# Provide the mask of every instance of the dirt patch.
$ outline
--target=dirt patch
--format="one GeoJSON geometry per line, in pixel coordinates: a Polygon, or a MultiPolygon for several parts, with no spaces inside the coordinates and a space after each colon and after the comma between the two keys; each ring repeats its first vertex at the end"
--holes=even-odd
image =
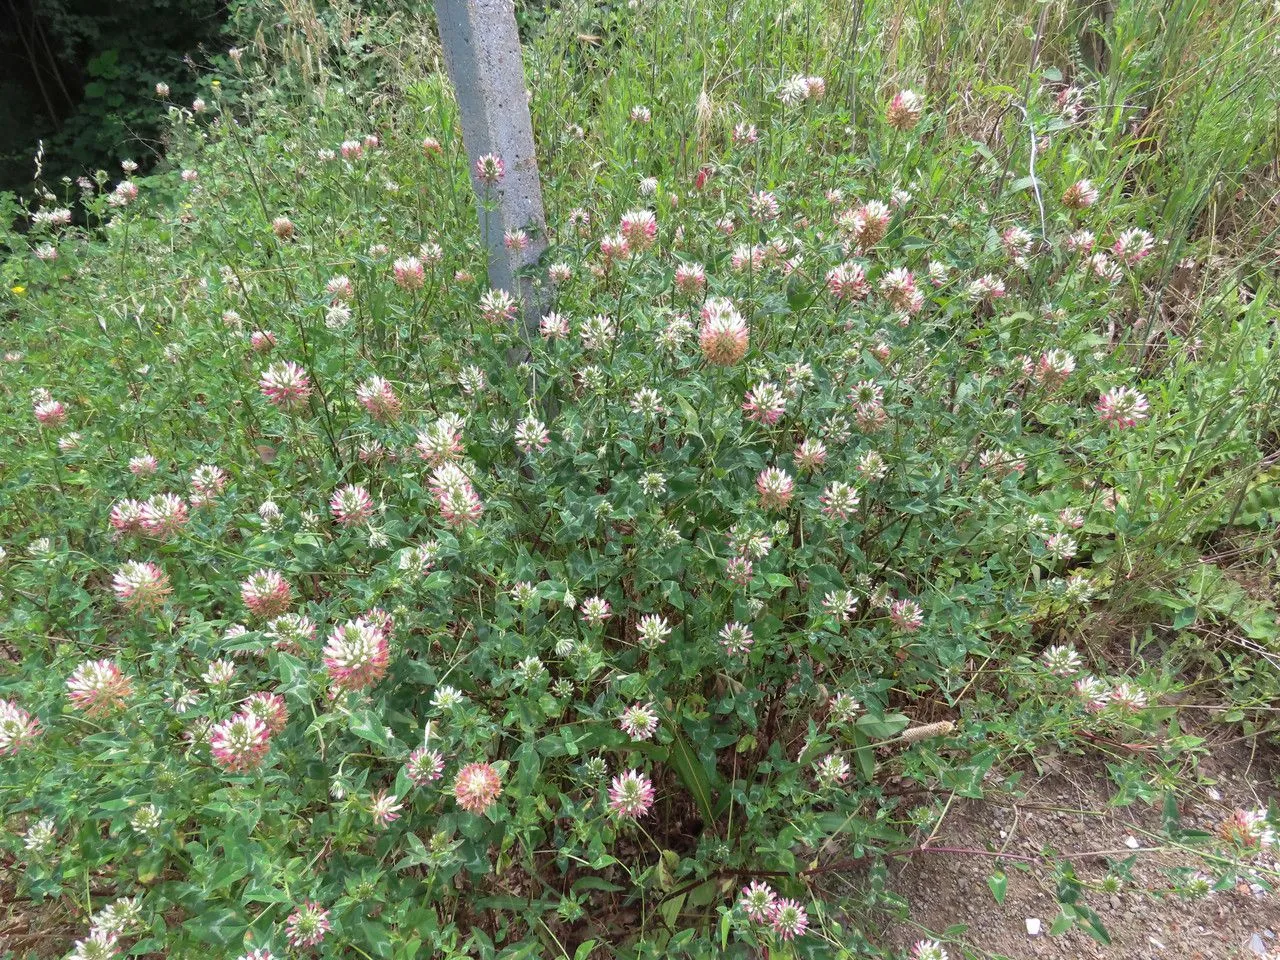
{"type": "MultiPolygon", "coordinates": [[[[1247,881],[1195,900],[1173,893],[1171,877],[1180,869],[1214,871],[1190,849],[1173,848],[1161,839],[1163,814],[1159,805],[1109,806],[1115,790],[1103,767],[1095,770],[1073,758],[1040,775],[1027,773],[1013,798],[985,801],[953,799],[927,846],[1003,852],[1027,859],[1008,864],[981,854],[925,854],[891,867],[889,887],[911,906],[907,920],[892,923],[886,933],[887,943],[904,949],[930,931],[937,935],[955,926],[946,942],[952,957],[1138,960],[1235,960],[1280,960],[1280,896],[1247,881]],[[1095,912],[1112,940],[1105,946],[1077,927],[1052,938],[1047,933],[1058,914],[1053,867],[1041,855],[1066,853],[1082,885],[1081,901],[1095,912]],[[1003,865],[1008,880],[1004,903],[997,904],[987,881],[1003,865]],[[1107,875],[1119,879],[1119,890],[1101,889],[1107,875]],[[1040,921],[1040,934],[1028,935],[1028,919],[1040,921]]],[[[1212,832],[1236,809],[1264,807],[1277,796],[1277,764],[1274,755],[1261,758],[1244,743],[1214,749],[1201,763],[1198,784],[1179,784],[1181,827],[1212,832]]],[[[1258,864],[1274,870],[1280,864],[1271,856],[1258,864]]],[[[948,802],[946,793],[933,797],[939,805],[948,802]]]]}

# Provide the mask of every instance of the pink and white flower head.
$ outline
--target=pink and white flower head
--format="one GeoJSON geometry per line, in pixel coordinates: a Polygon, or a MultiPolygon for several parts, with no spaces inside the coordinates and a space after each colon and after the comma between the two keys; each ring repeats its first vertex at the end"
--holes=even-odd
{"type": "Polygon", "coordinates": [[[548,270],[548,278],[554,284],[563,284],[572,278],[573,274],[572,268],[565,262],[552,263],[548,270]]]}
{"type": "Polygon", "coordinates": [[[279,616],[287,611],[292,601],[292,591],[290,585],[279,572],[272,569],[262,568],[251,575],[240,584],[241,597],[247,609],[255,616],[265,619],[279,616]]]}
{"type": "Polygon", "coordinates": [[[1125,429],[1133,427],[1148,416],[1149,404],[1144,394],[1130,387],[1124,386],[1113,388],[1103,393],[1094,407],[1102,423],[1116,429],[1125,429]]]}
{"type": "Polygon", "coordinates": [[[938,940],[919,940],[913,945],[910,956],[911,960],[949,960],[948,952],[938,940]]]}
{"type": "Polygon", "coordinates": [[[363,141],[363,146],[369,150],[377,150],[380,146],[380,139],[375,135],[369,134],[364,136],[363,141]]]}
{"type": "Polygon", "coordinates": [[[807,931],[808,925],[807,913],[804,907],[795,900],[783,898],[779,900],[775,906],[771,918],[771,925],[774,932],[781,940],[788,941],[803,935],[807,931]]]}
{"type": "MultiPolygon", "coordinates": [[[[112,960],[120,954],[121,950],[117,932],[98,926],[91,928],[87,938],[75,941],[73,950],[68,956],[68,960],[112,960]]],[[[39,827],[46,822],[52,827],[53,820],[39,821],[35,826],[39,827]]],[[[33,846],[28,838],[28,848],[33,846]]]]}
{"type": "Polygon", "coordinates": [[[53,429],[61,426],[66,422],[67,414],[65,406],[59,401],[50,398],[36,401],[33,405],[33,415],[40,426],[49,429],[53,429]]]}
{"type": "Polygon", "coordinates": [[[132,682],[122,672],[114,661],[106,659],[83,662],[76,668],[66,682],[69,700],[74,707],[91,717],[106,715],[120,709],[133,691],[132,682]]]}
{"type": "Polygon", "coordinates": [[[743,556],[736,556],[729,559],[726,563],[725,573],[727,578],[733,583],[739,586],[746,586],[750,584],[753,578],[754,572],[753,562],[748,558],[743,556]]]}
{"type": "Polygon", "coordinates": [[[446,523],[456,528],[461,528],[478,522],[484,511],[484,506],[466,474],[454,463],[446,462],[436,467],[433,471],[429,485],[432,494],[446,523]]]}
{"type": "Polygon", "coordinates": [[[1083,229],[1070,233],[1065,242],[1065,246],[1068,251],[1088,254],[1092,252],[1096,242],[1096,238],[1092,231],[1083,229]]]}
{"type": "Polygon", "coordinates": [[[1012,258],[1027,255],[1034,241],[1032,235],[1024,228],[1020,226],[1012,226],[1005,230],[1000,239],[1007,255],[1012,258]]]}
{"type": "Polygon", "coordinates": [[[142,477],[154,475],[158,469],[158,463],[155,457],[149,454],[144,454],[130,459],[128,466],[129,471],[136,476],[142,477]]]}
{"type": "Polygon", "coordinates": [[[293,361],[282,361],[270,365],[262,374],[259,381],[260,390],[268,402],[284,410],[292,412],[303,408],[312,392],[312,384],[305,370],[293,361]]]}
{"type": "Polygon", "coordinates": [[[915,92],[909,89],[902,89],[894,95],[887,106],[885,116],[886,123],[892,128],[901,131],[911,130],[917,125],[922,116],[924,104],[922,98],[915,92]]]}
{"type": "Polygon", "coordinates": [[[973,281],[967,289],[967,296],[971,302],[988,304],[1005,296],[1005,287],[1004,282],[990,273],[973,281]]]}
{"type": "Polygon", "coordinates": [[[189,519],[188,504],[180,497],[173,493],[156,494],[143,503],[141,510],[141,527],[147,534],[158,539],[167,539],[175,535],[185,527],[189,519]]]}
{"type": "Polygon", "coordinates": [[[624,710],[619,717],[619,727],[633,740],[644,740],[651,739],[657,730],[659,725],[658,717],[654,711],[652,704],[644,704],[636,703],[624,710]]]}
{"type": "Polygon", "coordinates": [[[0,757],[14,755],[31,744],[43,732],[40,723],[16,703],[0,698],[0,757]]]}
{"type": "Polygon", "coordinates": [[[866,299],[869,293],[869,287],[863,267],[853,263],[842,263],[827,273],[826,282],[828,290],[835,299],[856,302],[866,299]]]}
{"type": "Polygon", "coordinates": [[[630,255],[631,249],[630,243],[624,235],[619,234],[607,235],[601,238],[599,247],[601,256],[607,266],[617,260],[624,259],[630,255]]]}
{"type": "Polygon", "coordinates": [[[299,614],[283,614],[270,620],[265,626],[264,635],[272,641],[272,645],[275,649],[293,653],[300,652],[315,639],[316,625],[309,617],[299,614]]]}
{"type": "Polygon", "coordinates": [[[442,146],[436,138],[431,137],[427,137],[422,140],[422,151],[428,156],[436,156],[442,154],[442,146]]]}
{"type": "Polygon", "coordinates": [[[581,617],[583,622],[593,626],[598,626],[610,618],[611,610],[609,602],[601,596],[593,596],[585,599],[581,605],[581,617]]]}
{"type": "Polygon", "coordinates": [[[756,126],[749,123],[741,122],[735,125],[732,134],[732,142],[738,146],[748,146],[756,144],[759,140],[759,135],[756,126]]]}
{"type": "Polygon", "coordinates": [[[759,881],[754,881],[743,888],[738,902],[746,915],[751,921],[762,924],[770,922],[778,900],[776,892],[766,883],[759,881]]]}
{"type": "Polygon", "coordinates": [[[139,188],[134,182],[126,180],[119,183],[112,193],[108,195],[107,201],[109,205],[117,207],[125,207],[135,201],[139,195],[139,188]]]}
{"type": "Polygon", "coordinates": [[[455,424],[445,419],[439,419],[418,433],[415,449],[420,457],[435,466],[456,461],[462,458],[463,452],[460,434],[455,424]]]}
{"type": "Polygon", "coordinates": [[[545,424],[537,418],[530,416],[522,419],[517,423],[514,434],[516,447],[525,454],[532,455],[543,452],[550,443],[550,437],[545,424]]]}
{"type": "Polygon", "coordinates": [[[864,204],[848,215],[841,215],[841,226],[849,232],[851,240],[859,250],[868,250],[880,242],[885,236],[891,217],[891,211],[883,202],[873,200],[864,204]]]}
{"type": "Polygon", "coordinates": [[[1037,361],[1034,368],[1033,376],[1036,382],[1047,390],[1055,389],[1064,384],[1076,367],[1075,357],[1070,353],[1061,349],[1053,348],[1043,353],[1037,361]]]}
{"type": "Polygon", "coordinates": [[[286,922],[286,935],[289,945],[296,949],[308,948],[317,946],[324,940],[326,933],[330,930],[329,911],[316,902],[306,901],[303,905],[295,909],[286,922]]]}
{"type": "Polygon", "coordinates": [[[380,790],[375,792],[370,796],[369,809],[371,817],[375,825],[381,828],[385,828],[400,817],[403,804],[399,802],[394,794],[390,794],[385,790],[380,790]]]}
{"type": "Polygon", "coordinates": [[[851,772],[851,767],[846,759],[836,754],[832,754],[824,757],[815,764],[815,779],[819,788],[829,790],[846,782],[851,772]]]}
{"type": "Polygon", "coordinates": [[[1229,842],[1253,852],[1265,850],[1276,847],[1280,841],[1275,830],[1268,820],[1268,812],[1264,807],[1250,811],[1238,809],[1219,826],[1219,833],[1229,842]]]}
{"type": "Polygon", "coordinates": [[[322,654],[323,663],[335,687],[340,690],[360,690],[374,685],[385,676],[389,665],[389,647],[386,634],[375,624],[364,618],[357,618],[334,628],[330,634],[322,654]]]}
{"type": "Polygon", "coordinates": [[[131,499],[123,499],[113,505],[109,519],[111,527],[120,534],[126,533],[141,532],[143,528],[143,515],[144,503],[131,499]]]}
{"type": "Polygon", "coordinates": [[[880,280],[879,291],[892,308],[913,314],[918,308],[916,301],[917,292],[913,273],[905,268],[897,268],[886,273],[880,280]]]}
{"type": "Polygon", "coordinates": [[[857,508],[861,502],[859,492],[851,485],[842,481],[832,481],[825,489],[820,498],[820,502],[822,513],[829,518],[847,522],[848,518],[857,508]]]}
{"type": "Polygon", "coordinates": [[[779,467],[769,467],[761,471],[756,480],[756,486],[762,508],[768,510],[779,510],[785,508],[790,501],[794,491],[794,483],[790,475],[779,467]]]}
{"type": "Polygon", "coordinates": [[[393,264],[393,274],[397,285],[406,290],[415,291],[421,289],[425,282],[425,269],[421,261],[417,257],[409,256],[396,259],[393,264]]]}
{"type": "Polygon", "coordinates": [[[478,182],[490,187],[496,186],[504,177],[506,172],[505,164],[501,158],[493,154],[486,154],[477,159],[474,168],[475,177],[478,182]]]}
{"type": "Polygon", "coordinates": [[[503,289],[490,289],[481,295],[479,303],[481,315],[488,323],[495,324],[507,323],[515,319],[519,311],[519,303],[510,293],[503,289]]]}
{"type": "Polygon", "coordinates": [[[360,485],[345,485],[334,492],[329,503],[331,513],[338,524],[344,526],[351,526],[367,523],[373,513],[373,503],[368,491],[360,485]]]}
{"type": "Polygon", "coordinates": [[[629,115],[632,122],[640,124],[647,124],[651,122],[652,116],[651,110],[647,106],[641,105],[634,105],[631,109],[629,115]]]}
{"type": "Polygon", "coordinates": [[[401,403],[391,383],[379,376],[372,376],[357,387],[356,398],[374,419],[381,422],[393,421],[400,415],[401,403]]]}
{"type": "Polygon", "coordinates": [[[166,574],[155,563],[130,561],[117,570],[113,578],[113,590],[119,602],[127,609],[137,612],[144,612],[161,608],[170,593],[170,583],[166,574]]]}
{"type": "Polygon", "coordinates": [[[227,481],[227,475],[220,467],[210,464],[203,464],[191,473],[190,484],[192,491],[192,503],[197,506],[210,503],[224,491],[227,481]]]}
{"type": "Polygon", "coordinates": [[[335,275],[326,282],[326,292],[332,302],[347,303],[353,296],[353,286],[351,280],[345,275],[335,275]]]}
{"type": "Polygon", "coordinates": [[[544,315],[539,322],[540,332],[543,338],[551,341],[565,339],[569,335],[570,325],[568,318],[556,312],[552,311],[544,315]]]}
{"type": "Polygon", "coordinates": [[[478,816],[483,815],[495,802],[502,792],[501,780],[495,768],[490,764],[481,762],[466,765],[457,774],[453,787],[453,794],[458,805],[469,812],[478,816]]]}
{"type": "Polygon", "coordinates": [[[1085,704],[1086,709],[1092,713],[1099,713],[1105,709],[1110,699],[1111,691],[1104,682],[1093,676],[1087,675],[1076,680],[1073,686],[1073,691],[1085,704]]]}
{"type": "Polygon", "coordinates": [[[733,621],[724,625],[719,632],[719,640],[728,656],[744,656],[749,653],[754,642],[754,637],[750,627],[737,621],[733,621]]]}
{"type": "Polygon", "coordinates": [[[272,226],[273,233],[281,240],[287,240],[292,238],[295,234],[296,228],[292,221],[286,216],[280,216],[273,219],[272,226]]]}
{"type": "Polygon", "coordinates": [[[270,734],[265,722],[248,712],[241,712],[212,727],[209,740],[211,755],[214,763],[228,773],[241,773],[258,768],[262,763],[270,747],[270,734]]]}
{"type": "Polygon", "coordinates": [[[786,397],[783,391],[777,384],[767,381],[762,381],[746,392],[742,407],[748,420],[772,426],[780,420],[786,409],[786,397]]]}
{"type": "Polygon", "coordinates": [[[650,648],[663,644],[671,633],[672,629],[666,618],[655,614],[648,614],[641,617],[637,626],[637,635],[644,645],[650,648]]]}
{"type": "Polygon", "coordinates": [[[277,338],[275,333],[270,330],[255,330],[250,333],[249,338],[251,349],[258,353],[267,353],[274,349],[277,344],[277,338]]]}
{"type": "Polygon", "coordinates": [[[170,94],[170,88],[168,84],[163,82],[157,82],[154,89],[157,96],[163,98],[168,98],[170,94]]]}
{"type": "Polygon", "coordinates": [[[1146,694],[1140,687],[1126,681],[1123,681],[1114,685],[1110,693],[1109,701],[1111,706],[1123,712],[1134,712],[1146,708],[1148,704],[1148,698],[1146,694]]]}
{"type": "Polygon", "coordinates": [[[643,251],[652,245],[657,236],[658,227],[655,215],[650,210],[634,210],[624,213],[620,220],[619,231],[631,248],[638,252],[643,251]]]}
{"type": "Polygon", "coordinates": [[[1134,228],[1121,233],[1112,247],[1113,254],[1121,261],[1127,265],[1135,265],[1151,253],[1154,247],[1154,239],[1150,233],[1141,229],[1134,228]]]}
{"type": "Polygon", "coordinates": [[[51,262],[57,260],[59,255],[57,248],[50,243],[46,242],[39,245],[35,248],[34,253],[35,257],[40,260],[46,262],[51,262]]]}
{"type": "Polygon", "coordinates": [[[675,268],[674,281],[676,290],[684,296],[695,297],[700,296],[706,289],[706,277],[704,267],[698,263],[683,263],[675,268]]]}
{"type": "Polygon", "coordinates": [[[618,817],[635,819],[645,815],[653,805],[655,797],[652,781],[635,768],[613,777],[609,791],[608,808],[612,814],[618,817]]]}
{"type": "Polygon", "coordinates": [[[444,768],[444,758],[440,752],[423,746],[413,750],[406,762],[405,773],[409,780],[416,786],[422,786],[441,778],[444,768]]]}
{"type": "Polygon", "coordinates": [[[261,721],[271,736],[278,734],[285,728],[288,718],[287,706],[282,696],[272,692],[255,692],[242,702],[241,707],[243,712],[261,721]]]}
{"type": "Polygon", "coordinates": [[[766,222],[776,220],[780,212],[780,205],[778,199],[772,192],[760,191],[753,194],[750,198],[749,205],[752,216],[755,220],[766,222]]]}
{"type": "Polygon", "coordinates": [[[522,229],[512,229],[504,232],[503,240],[504,246],[507,250],[514,252],[522,252],[528,249],[531,244],[531,239],[526,231],[522,229]]]}
{"type": "Polygon", "coordinates": [[[1046,669],[1053,675],[1061,677],[1070,677],[1078,673],[1082,665],[1082,659],[1077,651],[1073,647],[1066,645],[1055,645],[1047,648],[1042,654],[1041,659],[1046,669]]]}
{"type": "Polygon", "coordinates": [[[1062,197],[1062,203],[1067,209],[1078,210],[1087,209],[1095,204],[1099,195],[1097,188],[1087,179],[1083,179],[1076,182],[1065,191],[1062,197]]]}
{"type": "Polygon", "coordinates": [[[811,471],[819,469],[825,464],[828,454],[826,446],[822,441],[815,438],[806,438],[797,447],[793,454],[796,465],[800,470],[811,471]]]}
{"type": "Polygon", "coordinates": [[[924,621],[924,614],[922,609],[916,601],[911,599],[896,600],[890,605],[889,614],[891,621],[897,629],[909,633],[914,632],[922,626],[924,621]]]}
{"type": "Polygon", "coordinates": [[[704,356],[710,363],[726,366],[737,364],[746,353],[749,343],[749,330],[746,322],[729,300],[722,298],[710,298],[701,310],[702,322],[699,334],[700,347],[704,356]]]}
{"type": "Polygon", "coordinates": [[[1121,282],[1124,276],[1121,266],[1104,253],[1098,252],[1086,258],[1085,263],[1089,270],[1099,279],[1113,286],[1121,282]]]}
{"type": "Polygon", "coordinates": [[[351,160],[355,160],[362,156],[364,150],[363,145],[359,140],[345,140],[340,145],[339,152],[344,159],[351,160]]]}

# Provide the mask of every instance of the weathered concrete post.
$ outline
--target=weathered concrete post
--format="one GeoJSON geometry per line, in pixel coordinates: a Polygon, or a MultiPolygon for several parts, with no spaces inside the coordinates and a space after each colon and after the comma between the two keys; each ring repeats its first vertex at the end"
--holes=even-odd
{"type": "Polygon", "coordinates": [[[513,0],[436,0],[435,5],[448,74],[455,89],[478,208],[482,235],[487,246],[490,284],[520,298],[526,329],[535,330],[541,314],[540,300],[529,279],[517,279],[520,269],[538,261],[546,247],[546,226],[513,0]],[[497,185],[488,185],[477,177],[476,161],[490,153],[502,160],[506,173],[497,185]],[[503,241],[507,230],[526,230],[531,242],[525,250],[508,250],[503,241]]]}

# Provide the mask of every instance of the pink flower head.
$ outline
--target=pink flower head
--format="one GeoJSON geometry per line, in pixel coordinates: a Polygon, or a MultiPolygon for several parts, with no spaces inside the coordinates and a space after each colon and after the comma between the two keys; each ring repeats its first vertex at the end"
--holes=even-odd
{"type": "Polygon", "coordinates": [[[405,766],[405,773],[409,780],[416,786],[421,786],[439,779],[443,775],[444,765],[444,759],[440,752],[423,747],[416,748],[410,755],[405,766]]]}
{"type": "Polygon", "coordinates": [[[238,713],[212,728],[209,741],[213,762],[228,773],[241,773],[258,768],[262,763],[270,747],[270,732],[262,720],[246,711],[238,713]]]}
{"type": "Polygon", "coordinates": [[[896,600],[891,604],[889,613],[891,621],[898,629],[908,633],[917,631],[924,622],[923,610],[916,601],[910,599],[896,600]]]}
{"type": "Polygon", "coordinates": [[[727,654],[731,656],[747,655],[755,641],[750,627],[739,622],[735,621],[726,624],[719,633],[719,639],[727,654]]]}
{"type": "Polygon", "coordinates": [[[887,123],[891,128],[901,131],[906,131],[915,127],[921,118],[923,111],[923,100],[918,94],[909,89],[903,89],[896,93],[887,106],[885,118],[887,123]]]}
{"type": "Polygon", "coordinates": [[[891,210],[881,201],[869,201],[850,213],[841,216],[841,225],[848,230],[855,245],[860,250],[868,250],[880,242],[885,236],[891,217],[891,210]]]}
{"type": "Polygon", "coordinates": [[[658,729],[659,722],[651,704],[643,704],[637,703],[625,709],[619,717],[620,728],[633,740],[646,740],[651,738],[658,729]]]}
{"type": "Polygon", "coordinates": [[[798,445],[793,454],[796,465],[802,470],[812,471],[820,468],[825,464],[828,454],[827,449],[822,441],[815,438],[807,438],[798,445]]]}
{"type": "Polygon", "coordinates": [[[331,928],[328,918],[329,911],[316,902],[306,901],[303,905],[295,909],[286,922],[286,934],[289,944],[296,949],[318,946],[331,928]]]}
{"type": "Polygon", "coordinates": [[[506,170],[503,160],[494,154],[486,154],[477,159],[474,169],[476,180],[489,187],[495,186],[504,178],[506,170]]]}
{"type": "Polygon", "coordinates": [[[425,268],[418,258],[411,256],[395,260],[393,264],[393,274],[396,282],[402,289],[413,291],[420,289],[425,284],[425,268]]]}
{"type": "Polygon", "coordinates": [[[583,622],[596,627],[611,617],[611,610],[609,602],[601,596],[592,596],[583,601],[581,608],[581,615],[583,622]]]}
{"type": "Polygon", "coordinates": [[[155,563],[130,561],[124,564],[115,574],[113,580],[113,589],[119,602],[129,610],[143,612],[157,609],[162,606],[170,592],[170,583],[166,574],[155,563]]]}
{"type": "Polygon", "coordinates": [[[363,144],[358,140],[352,140],[343,141],[339,148],[341,155],[344,159],[351,160],[358,159],[363,153],[363,144]]]}
{"type": "Polygon", "coordinates": [[[650,210],[635,210],[624,213],[620,221],[619,232],[631,248],[637,251],[642,251],[651,246],[656,238],[658,228],[655,216],[650,210]]]}
{"type": "Polygon", "coordinates": [[[280,216],[273,219],[272,228],[274,233],[279,239],[284,240],[290,239],[294,236],[296,229],[292,221],[288,217],[280,216]]]}
{"type": "Polygon", "coordinates": [[[224,490],[227,482],[227,473],[216,465],[208,464],[203,464],[191,474],[190,485],[192,490],[191,503],[196,506],[206,505],[213,502],[224,490]]]}
{"type": "Polygon", "coordinates": [[[380,790],[373,793],[370,798],[370,814],[376,826],[384,828],[399,818],[403,806],[394,795],[389,793],[385,790],[380,790]]]}
{"type": "Polygon", "coordinates": [[[729,300],[721,298],[712,298],[707,301],[702,310],[702,323],[699,336],[701,349],[704,356],[710,363],[727,366],[735,364],[743,358],[749,345],[748,325],[729,300]]]}
{"type": "Polygon", "coordinates": [[[742,407],[748,419],[760,423],[771,426],[776,424],[786,411],[786,396],[776,383],[765,381],[756,385],[746,393],[742,407]]]}
{"type": "Polygon", "coordinates": [[[124,702],[133,692],[132,683],[112,660],[102,659],[81,663],[67,680],[68,698],[75,707],[91,717],[108,714],[123,706],[124,702]]]}
{"type": "Polygon", "coordinates": [[[880,292],[892,308],[905,312],[914,312],[913,308],[916,294],[916,288],[914,276],[910,271],[904,268],[898,268],[887,273],[881,278],[879,286],[880,292]]]}
{"type": "Polygon", "coordinates": [[[825,489],[819,500],[823,514],[832,519],[837,518],[842,521],[847,521],[850,515],[854,512],[861,502],[859,493],[853,486],[842,481],[832,481],[825,489]]]}
{"type": "Polygon", "coordinates": [[[350,279],[345,275],[335,275],[326,282],[326,292],[333,302],[347,302],[353,297],[353,287],[350,279]]]}
{"type": "Polygon", "coordinates": [[[1046,389],[1055,389],[1063,384],[1075,369],[1076,361],[1072,354],[1066,351],[1054,348],[1044,352],[1036,362],[1034,367],[1033,378],[1046,389]]]}
{"type": "Polygon", "coordinates": [[[334,628],[323,650],[323,662],[335,687],[341,690],[359,690],[374,685],[386,675],[389,663],[389,647],[386,634],[375,624],[364,618],[357,618],[334,628]]]}
{"type": "Polygon", "coordinates": [[[630,255],[631,247],[626,237],[619,233],[602,237],[600,241],[600,252],[606,266],[616,260],[624,259],[630,255]]]}
{"type": "Polygon", "coordinates": [[[288,721],[288,710],[283,697],[273,692],[254,692],[241,703],[242,712],[254,717],[263,723],[270,735],[274,736],[283,730],[288,721]]]}
{"type": "Polygon", "coordinates": [[[141,505],[141,526],[146,533],[158,539],[166,539],[174,535],[184,528],[190,519],[187,503],[180,497],[171,493],[154,495],[141,505]]]}
{"type": "Polygon", "coordinates": [[[769,510],[779,510],[785,508],[790,501],[794,491],[794,483],[789,474],[777,467],[769,467],[761,471],[757,478],[756,485],[762,508],[769,510]]]}
{"type": "Polygon", "coordinates": [[[22,749],[30,745],[42,732],[41,724],[25,710],[12,701],[0,699],[0,757],[15,755],[22,749]]]}
{"type": "Polygon", "coordinates": [[[869,288],[863,268],[857,264],[847,263],[839,265],[828,272],[826,281],[829,292],[836,300],[862,301],[868,296],[869,288]]]}
{"type": "Polygon", "coordinates": [[[726,575],[730,581],[740,586],[748,586],[753,578],[753,562],[749,558],[742,556],[737,556],[729,559],[726,564],[726,575]]]}
{"type": "Polygon", "coordinates": [[[66,408],[61,402],[51,399],[37,401],[33,406],[33,414],[40,426],[51,429],[56,428],[64,424],[67,418],[66,408]]]}
{"type": "Polygon", "coordinates": [[[543,422],[534,417],[530,416],[520,420],[517,424],[515,430],[515,442],[518,449],[529,455],[540,453],[550,444],[550,436],[543,422]]]}
{"type": "Polygon", "coordinates": [[[804,907],[792,899],[780,899],[775,906],[771,918],[771,924],[774,931],[783,941],[788,941],[804,934],[808,927],[807,913],[804,907]]]}
{"type": "Polygon", "coordinates": [[[273,363],[264,371],[259,380],[260,390],[268,402],[287,411],[296,411],[304,406],[312,391],[312,386],[306,371],[299,365],[290,361],[273,363]]]}
{"type": "Polygon", "coordinates": [[[548,340],[563,340],[569,335],[570,329],[569,319],[558,313],[551,310],[541,318],[539,326],[541,335],[548,340]]]}
{"type": "Polygon", "coordinates": [[[760,191],[753,194],[750,198],[750,208],[752,215],[756,220],[765,221],[771,221],[777,219],[780,211],[780,204],[775,195],[767,191],[760,191]]]}
{"type": "Polygon", "coordinates": [[[149,454],[144,454],[130,459],[128,466],[129,471],[136,476],[150,476],[155,474],[158,469],[158,463],[155,457],[149,454]]]}
{"type": "Polygon", "coordinates": [[[1116,240],[1113,246],[1112,251],[1118,259],[1130,266],[1134,265],[1149,255],[1154,247],[1154,239],[1148,231],[1134,228],[1123,232],[1116,240]]]}
{"type": "Polygon", "coordinates": [[[131,499],[123,499],[112,506],[109,520],[111,527],[119,533],[126,533],[139,532],[143,530],[143,502],[131,499]]]}
{"type": "Polygon", "coordinates": [[[395,420],[401,412],[401,403],[392,385],[381,376],[372,376],[357,387],[356,394],[357,399],[375,420],[382,422],[395,420]]]}
{"type": "Polygon", "coordinates": [[[286,612],[292,601],[292,591],[289,584],[280,573],[272,569],[261,568],[241,583],[240,590],[242,599],[247,609],[256,616],[265,619],[276,617],[286,612]]]}
{"type": "Polygon", "coordinates": [[[677,291],[686,296],[697,297],[706,289],[706,277],[704,267],[698,263],[683,263],[675,268],[674,280],[677,291]]]}
{"type": "Polygon", "coordinates": [[[1131,428],[1148,416],[1149,405],[1146,397],[1140,392],[1130,387],[1125,386],[1110,389],[1101,395],[1095,407],[1096,412],[1103,423],[1117,429],[1131,428]]]}
{"type": "Polygon", "coordinates": [[[334,492],[329,503],[331,513],[339,525],[348,526],[366,523],[373,514],[373,505],[370,495],[364,487],[356,485],[345,485],[334,492]]]}
{"type": "Polygon", "coordinates": [[[610,785],[608,808],[615,816],[634,819],[646,814],[654,803],[655,795],[651,780],[637,770],[633,769],[614,777],[610,785]]]}
{"type": "Polygon", "coordinates": [[[481,762],[466,765],[458,773],[453,786],[454,797],[460,807],[476,815],[483,815],[494,803],[503,790],[498,773],[491,764],[481,762]]]}
{"type": "Polygon", "coordinates": [[[484,511],[484,506],[466,474],[455,463],[447,462],[435,467],[428,485],[440,509],[441,517],[451,526],[459,528],[478,522],[484,511]]]}
{"type": "Polygon", "coordinates": [[[769,884],[759,881],[754,881],[743,888],[738,902],[749,919],[757,923],[766,923],[770,922],[778,900],[777,894],[769,884]]]}
{"type": "Polygon", "coordinates": [[[1071,186],[1065,191],[1062,197],[1062,204],[1069,209],[1077,210],[1086,209],[1094,205],[1099,195],[1097,188],[1087,179],[1082,179],[1071,186]]]}
{"type": "Polygon", "coordinates": [[[485,291],[480,297],[479,306],[482,317],[488,322],[495,325],[509,322],[515,319],[519,312],[519,303],[508,291],[499,288],[485,291]]]}

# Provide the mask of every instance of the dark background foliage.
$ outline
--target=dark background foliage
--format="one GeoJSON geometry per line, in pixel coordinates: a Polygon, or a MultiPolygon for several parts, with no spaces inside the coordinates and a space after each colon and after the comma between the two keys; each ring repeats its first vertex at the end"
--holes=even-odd
{"type": "Polygon", "coordinates": [[[0,0],[0,186],[0,190],[21,190],[31,184],[38,141],[45,142],[45,182],[116,166],[121,158],[132,158],[144,167],[158,155],[156,139],[164,114],[153,89],[158,81],[169,84],[174,102],[189,103],[199,87],[195,63],[204,62],[203,51],[220,47],[227,11],[223,0],[0,0]]]}

